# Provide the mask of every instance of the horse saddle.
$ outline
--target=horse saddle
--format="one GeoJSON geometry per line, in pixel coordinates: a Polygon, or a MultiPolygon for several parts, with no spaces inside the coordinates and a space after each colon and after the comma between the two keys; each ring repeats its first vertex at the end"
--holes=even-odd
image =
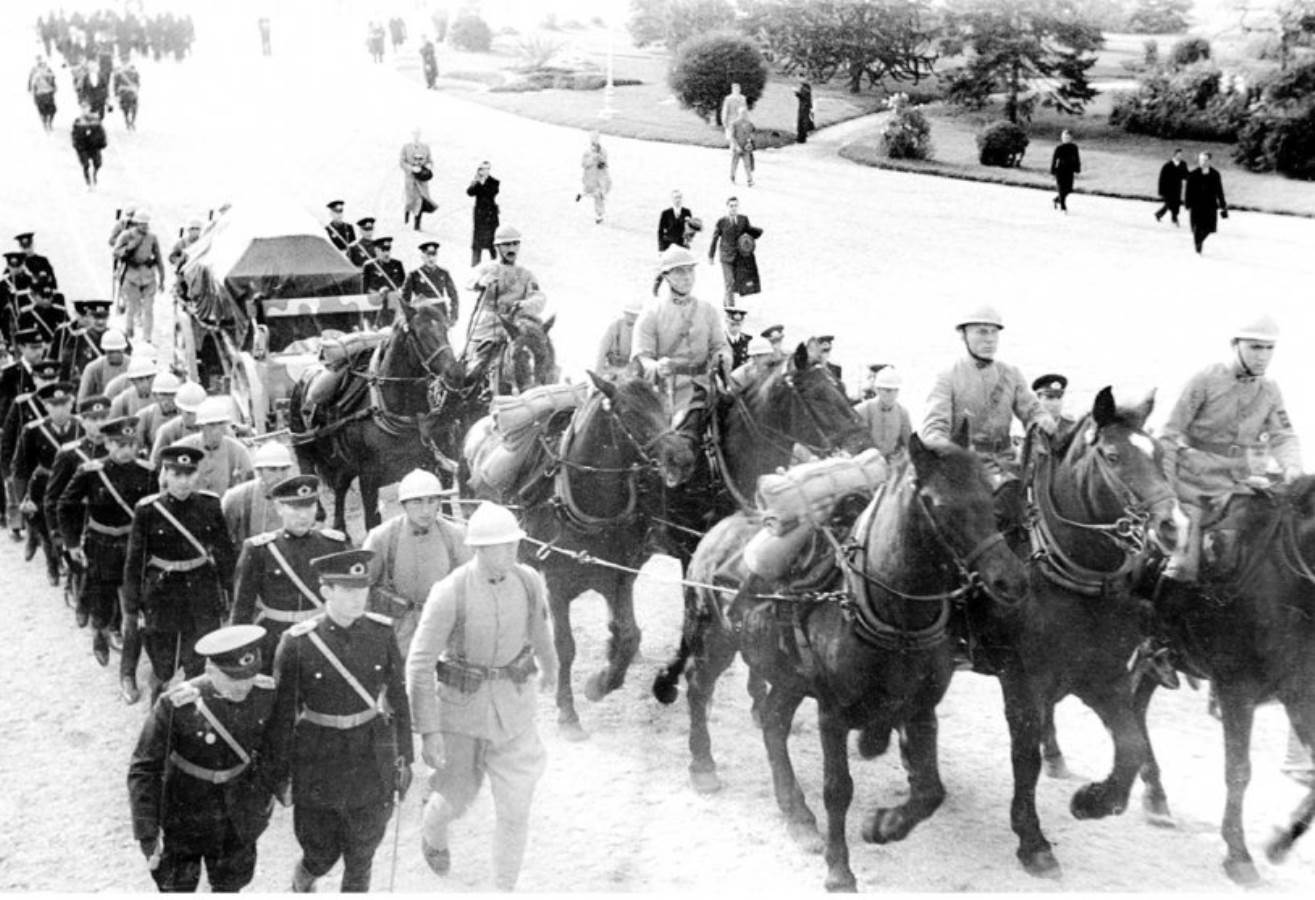
{"type": "Polygon", "coordinates": [[[471,487],[481,494],[487,494],[526,506],[533,506],[546,500],[552,485],[550,474],[552,459],[545,446],[557,443],[568,428],[574,409],[560,409],[520,430],[517,442],[509,443],[497,427],[493,416],[486,417],[472,428],[465,452],[471,475],[471,487]]]}
{"type": "Polygon", "coordinates": [[[1201,565],[1205,580],[1220,582],[1230,580],[1244,568],[1244,549],[1239,537],[1246,522],[1255,518],[1257,505],[1271,506],[1274,500],[1266,494],[1247,492],[1230,494],[1225,502],[1208,508],[1202,523],[1201,565]]]}
{"type": "Polygon", "coordinates": [[[309,368],[305,377],[307,381],[303,402],[303,418],[311,426],[320,426],[363,409],[369,404],[369,381],[364,375],[368,372],[371,356],[383,338],[369,333],[352,333],[339,340],[326,341],[322,348],[325,361],[319,368],[309,368]]]}

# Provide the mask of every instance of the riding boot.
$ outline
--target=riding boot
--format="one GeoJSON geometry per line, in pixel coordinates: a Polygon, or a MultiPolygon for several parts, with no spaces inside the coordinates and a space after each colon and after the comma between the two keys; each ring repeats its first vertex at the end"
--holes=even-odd
{"type": "Polygon", "coordinates": [[[1164,577],[1189,585],[1198,581],[1202,543],[1202,522],[1204,511],[1201,507],[1193,504],[1183,503],[1182,508],[1188,520],[1188,526],[1185,534],[1172,554],[1164,571],[1164,577]]]}
{"type": "Polygon", "coordinates": [[[419,211],[415,214],[414,221],[414,230],[419,231],[421,230],[421,220],[424,213],[419,211]]]}

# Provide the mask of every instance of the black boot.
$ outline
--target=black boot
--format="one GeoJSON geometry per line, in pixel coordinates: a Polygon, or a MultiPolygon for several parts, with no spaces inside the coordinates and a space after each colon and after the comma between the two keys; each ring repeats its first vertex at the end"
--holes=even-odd
{"type": "Polygon", "coordinates": [[[414,231],[421,231],[421,220],[424,212],[416,212],[414,220],[414,231]]]}
{"type": "Polygon", "coordinates": [[[94,632],[92,645],[93,655],[97,662],[102,666],[107,666],[109,661],[109,646],[107,637],[103,628],[96,628],[94,632]]]}

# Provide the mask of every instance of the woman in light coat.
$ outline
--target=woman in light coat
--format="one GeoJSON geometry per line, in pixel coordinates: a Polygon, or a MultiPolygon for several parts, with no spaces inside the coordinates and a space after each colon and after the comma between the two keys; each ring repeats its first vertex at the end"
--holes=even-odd
{"type": "Polygon", "coordinates": [[[421,231],[421,219],[424,213],[432,211],[436,208],[430,197],[428,183],[432,175],[432,155],[429,145],[421,141],[421,130],[417,127],[412,133],[412,140],[403,146],[400,153],[399,166],[404,174],[404,223],[410,221],[414,216],[414,230],[421,231]]]}
{"type": "Polygon", "coordinates": [[[581,193],[576,196],[577,201],[583,196],[593,197],[595,209],[595,223],[601,223],[604,217],[606,196],[611,187],[611,181],[607,153],[602,147],[598,132],[591,132],[590,137],[590,147],[582,156],[581,164],[582,170],[582,184],[581,193]]]}

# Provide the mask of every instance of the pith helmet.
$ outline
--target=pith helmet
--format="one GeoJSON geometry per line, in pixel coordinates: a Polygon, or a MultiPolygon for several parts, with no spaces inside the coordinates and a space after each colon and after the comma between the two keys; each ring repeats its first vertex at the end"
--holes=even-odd
{"type": "Polygon", "coordinates": [[[1275,319],[1269,315],[1264,315],[1245,323],[1233,333],[1232,338],[1239,340],[1247,340],[1267,342],[1277,342],[1279,335],[1279,328],[1275,319]]]}
{"type": "Polygon", "coordinates": [[[430,472],[420,469],[416,469],[407,474],[399,483],[398,494],[398,502],[425,498],[443,496],[454,493],[454,491],[443,487],[437,476],[430,472]]]}
{"type": "Polygon", "coordinates": [[[196,413],[207,396],[205,389],[198,383],[189,381],[183,384],[175,394],[175,405],[184,412],[196,413]]]}
{"type": "Polygon", "coordinates": [[[955,325],[956,329],[962,329],[970,325],[991,325],[1003,330],[1004,326],[1002,317],[996,309],[989,305],[982,305],[971,310],[955,325]]]}
{"type": "Polygon", "coordinates": [[[883,368],[876,374],[873,384],[875,388],[882,389],[899,389],[902,385],[902,377],[891,367],[888,366],[883,368]]]}
{"type": "Polygon", "coordinates": [[[686,249],[679,246],[671,246],[660,255],[658,270],[659,274],[663,274],[674,269],[684,267],[692,267],[697,265],[697,259],[686,249]]]}
{"type": "Polygon", "coordinates": [[[470,517],[465,541],[467,545],[476,547],[509,543],[518,541],[526,536],[513,515],[507,508],[486,501],[480,505],[470,517]]]}
{"type": "Polygon", "coordinates": [[[517,228],[507,225],[502,225],[495,230],[494,245],[512,242],[518,242],[522,240],[522,236],[517,228]]]}

